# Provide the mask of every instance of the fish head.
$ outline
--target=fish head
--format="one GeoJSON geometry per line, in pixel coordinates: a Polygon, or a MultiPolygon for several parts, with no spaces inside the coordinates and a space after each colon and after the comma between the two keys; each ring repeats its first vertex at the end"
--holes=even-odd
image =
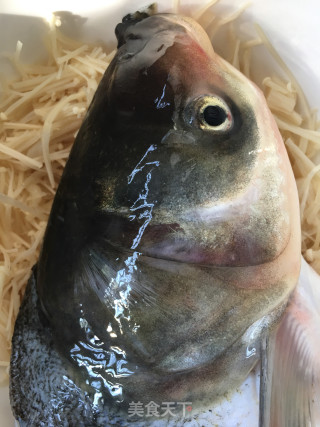
{"type": "Polygon", "coordinates": [[[117,32],[120,46],[113,62],[112,81],[108,88],[109,109],[113,111],[112,127],[113,137],[117,142],[111,150],[117,150],[117,163],[108,166],[105,177],[101,176],[100,207],[109,217],[108,240],[129,250],[137,250],[147,256],[184,262],[216,266],[252,266],[272,262],[289,246],[295,248],[295,259],[299,259],[299,221],[298,201],[295,182],[281,136],[260,89],[216,54],[204,30],[191,19],[168,14],[154,16],[120,27],[117,32]]]}
{"type": "Polygon", "coordinates": [[[162,14],[126,22],[117,28],[119,47],[99,86],[76,139],[58,189],[50,217],[38,266],[37,287],[42,311],[50,324],[61,352],[88,371],[88,383],[95,362],[85,362],[99,355],[99,360],[122,360],[119,368],[101,369],[100,376],[115,387],[109,393],[128,399],[180,399],[191,397],[222,395],[236,379],[241,382],[255,363],[250,357],[258,352],[249,345],[258,345],[259,335],[279,318],[296,284],[300,266],[300,240],[299,207],[296,185],[283,141],[260,89],[215,53],[205,31],[191,19],[169,14],[162,14]]]}

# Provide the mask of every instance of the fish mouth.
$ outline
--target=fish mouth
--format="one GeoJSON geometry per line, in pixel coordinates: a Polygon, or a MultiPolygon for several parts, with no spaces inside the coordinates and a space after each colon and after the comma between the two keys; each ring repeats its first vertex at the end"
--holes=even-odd
{"type": "Polygon", "coordinates": [[[147,9],[129,14],[123,17],[122,22],[117,25],[115,29],[115,33],[118,43],[117,48],[119,48],[126,43],[125,34],[127,29],[132,26],[156,13],[156,3],[152,3],[147,9]]]}

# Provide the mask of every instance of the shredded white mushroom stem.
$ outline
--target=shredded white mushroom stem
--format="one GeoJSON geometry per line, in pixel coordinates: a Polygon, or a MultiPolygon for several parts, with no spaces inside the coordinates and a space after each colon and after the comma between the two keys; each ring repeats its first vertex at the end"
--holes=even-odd
{"type": "MultiPolygon", "coordinates": [[[[20,62],[19,57],[22,45],[19,41],[12,60],[20,76],[13,81],[3,83],[4,92],[0,104],[0,366],[7,367],[9,363],[11,336],[21,300],[32,267],[36,262],[55,191],[75,136],[103,73],[115,52],[106,52],[99,46],[83,45],[64,36],[52,25],[49,31],[48,44],[49,59],[47,64],[27,65],[20,62]]],[[[251,39],[236,31],[236,21],[244,8],[222,18],[215,15],[213,8],[217,0],[212,0],[207,6],[193,12],[193,17],[203,25],[214,40],[222,29],[228,32],[229,53],[226,59],[245,74],[253,79],[256,57],[254,50],[263,48],[271,53],[282,71],[271,76],[266,76],[255,81],[263,89],[269,106],[275,117],[288,150],[297,183],[301,205],[302,252],[308,262],[320,273],[320,135],[316,112],[311,110],[300,87],[292,74],[275,51],[260,28],[256,27],[256,35],[251,39]],[[287,78],[280,77],[284,72],[287,78]]],[[[175,0],[175,9],[179,10],[179,1],[175,0]]]]}

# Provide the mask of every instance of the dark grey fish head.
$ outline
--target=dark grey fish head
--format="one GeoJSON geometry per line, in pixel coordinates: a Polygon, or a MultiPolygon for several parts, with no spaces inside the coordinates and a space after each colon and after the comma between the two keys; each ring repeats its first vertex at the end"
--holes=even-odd
{"type": "Polygon", "coordinates": [[[97,93],[82,131],[89,126],[97,135],[97,148],[90,148],[93,157],[86,161],[97,166],[89,174],[94,183],[92,204],[102,220],[108,217],[108,240],[128,251],[135,249],[148,256],[179,261],[220,266],[238,266],[257,265],[274,260],[287,246],[297,218],[291,219],[291,214],[297,211],[297,201],[291,169],[278,130],[259,90],[241,74],[215,54],[205,32],[193,20],[168,14],[148,17],[129,15],[117,30],[120,46],[97,93]]]}
{"type": "Polygon", "coordinates": [[[54,201],[38,265],[37,286],[41,310],[49,325],[56,345],[77,380],[90,394],[121,403],[139,399],[149,400],[200,399],[204,394],[212,396],[222,395],[236,377],[245,376],[254,362],[244,356],[250,340],[257,340],[262,329],[269,327],[279,310],[283,308],[297,280],[300,258],[298,201],[293,175],[280,135],[259,89],[215,53],[204,31],[191,19],[168,14],[126,20],[117,29],[119,47],[98,88],[75,142],[54,201]]]}

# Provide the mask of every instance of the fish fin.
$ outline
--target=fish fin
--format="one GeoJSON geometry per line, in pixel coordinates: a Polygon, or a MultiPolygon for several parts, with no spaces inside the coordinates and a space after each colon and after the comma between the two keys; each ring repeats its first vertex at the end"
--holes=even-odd
{"type": "Polygon", "coordinates": [[[320,277],[302,260],[302,268],[298,285],[281,322],[275,334],[272,350],[273,354],[271,363],[272,373],[269,378],[269,389],[266,394],[268,410],[270,415],[265,415],[265,420],[270,423],[259,424],[264,427],[315,427],[320,425],[320,277]],[[271,395],[268,403],[268,391],[271,395]]]}
{"type": "Polygon", "coordinates": [[[93,245],[81,253],[79,257],[79,266],[77,274],[77,282],[83,287],[89,286],[94,290],[98,298],[104,303],[109,299],[113,305],[114,299],[119,297],[117,293],[129,285],[131,290],[128,301],[133,304],[139,301],[148,305],[154,305],[156,302],[156,287],[144,279],[143,275],[138,267],[139,256],[138,252],[129,253],[121,251],[109,244],[102,237],[95,246],[93,245]],[[116,280],[119,286],[113,287],[111,284],[116,280]]]}

